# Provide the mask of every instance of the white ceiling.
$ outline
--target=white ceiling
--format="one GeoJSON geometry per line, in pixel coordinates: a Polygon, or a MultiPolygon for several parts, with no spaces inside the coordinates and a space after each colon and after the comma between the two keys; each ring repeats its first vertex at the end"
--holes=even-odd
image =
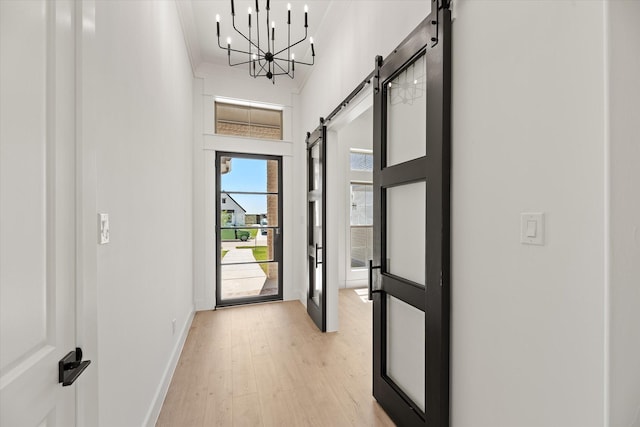
{"type": "MultiPolygon", "coordinates": [[[[233,48],[247,50],[248,42],[232,28],[231,0],[178,0],[178,6],[194,71],[207,64],[222,65],[228,66],[228,58],[226,50],[226,39],[231,36],[233,48]],[[216,33],[216,14],[220,14],[220,43],[225,49],[219,49],[216,33]]],[[[287,3],[291,3],[291,41],[297,41],[304,37],[304,4],[308,5],[308,36],[313,37],[317,32],[332,1],[328,0],[270,0],[270,21],[275,21],[276,29],[276,50],[286,47],[287,33],[287,3]]],[[[236,27],[248,36],[248,16],[247,10],[250,6],[253,10],[252,29],[255,35],[256,22],[255,0],[235,0],[236,27]]],[[[295,47],[290,51],[295,54],[296,61],[312,62],[309,38],[295,47]]],[[[259,0],[260,14],[261,43],[266,35],[266,0],[259,0]]],[[[296,80],[304,81],[309,68],[301,65],[296,65],[296,80]]],[[[248,57],[238,54],[232,54],[232,62],[246,61],[248,57]]],[[[315,49],[319,56],[322,51],[322,41],[314,38],[315,49]]]]}

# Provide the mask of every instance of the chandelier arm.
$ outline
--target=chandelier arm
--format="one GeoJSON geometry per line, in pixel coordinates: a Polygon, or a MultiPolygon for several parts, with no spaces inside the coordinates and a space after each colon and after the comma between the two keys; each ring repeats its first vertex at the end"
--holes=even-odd
{"type": "Polygon", "coordinates": [[[305,34],[304,38],[301,39],[293,44],[292,44],[286,48],[274,53],[274,56],[279,54],[290,48],[295,46],[301,43],[306,40],[308,35],[307,33],[307,29],[305,27],[305,34]]]}
{"type": "Polygon", "coordinates": [[[237,49],[229,48],[230,49],[224,48],[222,48],[223,50],[232,52],[239,53],[245,55],[250,55],[250,53],[246,51],[237,49]]]}
{"type": "MultiPolygon", "coordinates": [[[[312,62],[310,63],[303,62],[296,59],[295,62],[295,64],[300,64],[309,66],[313,66],[315,62],[315,57],[312,57],[312,62]]],[[[287,61],[291,63],[294,61],[284,59],[282,58],[275,58],[276,60],[281,61],[287,61]]]]}
{"type": "Polygon", "coordinates": [[[262,64],[259,63],[260,67],[260,70],[259,70],[257,75],[262,75],[259,73],[265,72],[265,65],[268,63],[264,62],[266,63],[262,64]]]}
{"type": "Polygon", "coordinates": [[[240,62],[232,64],[231,63],[230,58],[229,60],[229,65],[231,66],[235,66],[242,65],[252,62],[251,60],[245,61],[240,62]]]}
{"type": "MultiPolygon", "coordinates": [[[[239,34],[258,50],[263,56],[264,54],[264,52],[260,49],[261,48],[248,38],[247,38],[245,34],[243,34],[240,30],[239,31],[235,25],[235,16],[232,16],[232,25],[235,31],[239,34]]],[[[246,53],[250,55],[250,53],[246,52],[244,53],[246,53]]]]}
{"type": "MultiPolygon", "coordinates": [[[[280,74],[288,74],[288,71],[283,68],[275,59],[273,62],[277,67],[281,69],[283,73],[277,73],[280,74]]],[[[274,70],[275,72],[275,69],[274,70]]]]}

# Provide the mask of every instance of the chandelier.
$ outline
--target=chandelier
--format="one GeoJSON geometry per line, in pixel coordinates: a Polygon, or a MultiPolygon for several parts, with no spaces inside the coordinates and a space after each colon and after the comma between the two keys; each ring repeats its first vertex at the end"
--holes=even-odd
{"type": "Polygon", "coordinates": [[[249,6],[248,11],[248,36],[236,27],[235,18],[235,9],[234,0],[231,0],[231,9],[232,25],[234,29],[246,42],[247,50],[231,48],[231,38],[227,37],[226,48],[220,44],[220,15],[216,15],[216,21],[218,45],[221,49],[226,50],[230,66],[237,66],[248,65],[250,77],[268,77],[275,85],[275,76],[286,75],[293,79],[295,75],[295,65],[300,64],[310,66],[314,65],[315,59],[315,51],[313,37],[309,37],[312,56],[312,62],[310,63],[295,60],[295,54],[291,52],[291,48],[301,43],[307,39],[308,31],[308,6],[304,5],[304,38],[291,43],[291,3],[287,4],[287,42],[285,48],[278,42],[280,50],[276,48],[276,34],[275,21],[271,21],[271,25],[269,28],[270,18],[270,0],[266,0],[266,24],[262,30],[262,35],[259,14],[259,1],[255,0],[255,29],[252,23],[253,10],[249,6]],[[232,63],[232,53],[246,55],[247,60],[232,63]]]}

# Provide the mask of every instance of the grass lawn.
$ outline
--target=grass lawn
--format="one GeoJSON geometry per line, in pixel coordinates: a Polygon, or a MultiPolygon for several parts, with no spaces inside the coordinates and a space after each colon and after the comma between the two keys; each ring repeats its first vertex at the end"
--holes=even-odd
{"type": "MultiPolygon", "coordinates": [[[[236,240],[236,238],[235,229],[222,229],[221,232],[220,237],[221,235],[221,240],[236,240]]],[[[245,229],[242,229],[242,231],[246,231],[250,233],[250,239],[254,239],[256,236],[259,230],[258,228],[249,228],[245,229]]]]}
{"type": "Polygon", "coordinates": [[[225,256],[227,252],[230,252],[227,250],[222,250],[221,259],[225,257],[223,256],[225,256]]]}
{"type": "MultiPolygon", "coordinates": [[[[238,246],[237,249],[252,249],[254,257],[257,261],[264,261],[269,259],[268,254],[268,246],[238,246]]],[[[260,266],[267,275],[267,264],[262,263],[260,266]]]]}

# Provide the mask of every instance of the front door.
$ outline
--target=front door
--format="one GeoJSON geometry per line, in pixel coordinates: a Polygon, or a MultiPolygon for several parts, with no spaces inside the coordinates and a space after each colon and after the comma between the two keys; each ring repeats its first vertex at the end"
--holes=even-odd
{"type": "Polygon", "coordinates": [[[283,299],[282,282],[283,265],[282,260],[282,158],[277,156],[237,153],[217,152],[216,157],[217,182],[216,201],[217,245],[218,251],[217,266],[216,307],[233,305],[278,300],[283,299]]]}
{"type": "Polygon", "coordinates": [[[370,288],[374,304],[374,397],[398,425],[448,426],[449,346],[449,187],[450,14],[441,0],[432,2],[432,13],[387,59],[377,59],[377,84],[374,101],[374,162],[373,181],[374,209],[374,256],[369,265],[370,288]]]}
{"type": "Polygon", "coordinates": [[[76,384],[64,388],[58,381],[58,361],[75,348],[75,255],[76,235],[75,194],[75,69],[74,42],[75,1],[34,0],[30,1],[0,1],[0,195],[0,426],[75,426],[76,384]]]}
{"type": "Polygon", "coordinates": [[[307,310],[309,315],[322,332],[326,332],[326,264],[323,262],[326,238],[326,230],[324,226],[326,215],[326,201],[325,197],[326,177],[326,148],[325,144],[326,136],[326,129],[325,125],[320,125],[315,131],[307,136],[307,167],[308,175],[307,184],[308,192],[307,202],[308,234],[307,238],[308,246],[308,271],[309,275],[307,297],[307,310]]]}

